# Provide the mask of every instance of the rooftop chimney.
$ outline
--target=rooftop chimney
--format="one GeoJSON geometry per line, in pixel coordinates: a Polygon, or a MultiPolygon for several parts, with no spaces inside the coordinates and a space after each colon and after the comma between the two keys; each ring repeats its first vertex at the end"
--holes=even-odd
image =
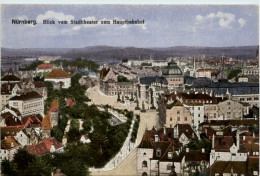
{"type": "Polygon", "coordinates": [[[186,153],[189,153],[189,148],[186,148],[186,153]]]}
{"type": "Polygon", "coordinates": [[[237,145],[238,151],[240,147],[240,140],[239,136],[239,132],[238,130],[236,134],[237,145]]]}
{"type": "Polygon", "coordinates": [[[212,149],[214,149],[215,145],[214,147],[215,143],[215,135],[213,133],[212,144],[212,149]]]}
{"type": "Polygon", "coordinates": [[[155,142],[158,142],[159,141],[158,136],[159,135],[155,135],[155,142]]]}
{"type": "Polygon", "coordinates": [[[166,135],[166,128],[165,125],[163,131],[164,135],[166,135]]]}
{"type": "Polygon", "coordinates": [[[205,148],[202,148],[202,153],[205,153],[205,148]]]}

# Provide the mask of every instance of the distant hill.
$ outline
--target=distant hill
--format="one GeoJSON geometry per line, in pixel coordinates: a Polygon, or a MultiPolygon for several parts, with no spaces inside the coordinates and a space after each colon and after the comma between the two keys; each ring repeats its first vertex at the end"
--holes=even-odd
{"type": "Polygon", "coordinates": [[[151,58],[158,59],[164,59],[170,56],[178,57],[187,56],[193,56],[191,55],[199,56],[204,55],[207,57],[213,56],[214,57],[223,55],[243,59],[254,59],[256,56],[257,46],[250,46],[228,47],[199,47],[185,46],[181,46],[162,48],[147,48],[125,47],[117,47],[101,45],[99,46],[90,46],[82,48],[23,48],[19,49],[1,48],[2,53],[2,57],[35,57],[44,55],[51,56],[59,56],[76,58],[77,57],[82,57],[86,59],[97,60],[110,60],[133,59],[149,59],[151,54],[151,58]]]}

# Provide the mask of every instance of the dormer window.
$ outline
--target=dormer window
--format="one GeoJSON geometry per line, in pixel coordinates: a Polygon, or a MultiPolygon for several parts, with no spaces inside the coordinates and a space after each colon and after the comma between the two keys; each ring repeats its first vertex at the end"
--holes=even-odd
{"type": "Polygon", "coordinates": [[[156,157],[161,157],[161,149],[157,148],[159,149],[156,149],[156,157]]]}
{"type": "Polygon", "coordinates": [[[158,135],[155,135],[155,142],[158,142],[159,140],[159,139],[158,135]]]}
{"type": "Polygon", "coordinates": [[[168,159],[172,159],[173,157],[173,153],[172,152],[168,152],[168,159]]]}

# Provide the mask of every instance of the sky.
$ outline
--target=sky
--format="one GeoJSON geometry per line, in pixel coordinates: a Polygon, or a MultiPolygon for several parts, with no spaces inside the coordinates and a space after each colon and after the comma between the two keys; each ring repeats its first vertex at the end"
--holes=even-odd
{"type": "Polygon", "coordinates": [[[237,46],[251,46],[259,44],[259,7],[255,5],[2,5],[1,17],[2,23],[2,47],[9,48],[80,48],[89,46],[100,45],[118,46],[151,47],[192,46],[207,46],[214,47],[237,46]],[[122,20],[137,20],[135,19],[144,20],[144,24],[134,25],[130,24],[126,25],[117,24],[103,25],[99,22],[103,20],[112,21],[113,19],[122,20]],[[58,24],[59,20],[83,20],[99,20],[97,25],[83,24],[79,25],[75,24],[58,24]],[[12,19],[27,20],[36,20],[38,25],[18,24],[12,24],[12,19]],[[41,24],[44,19],[55,20],[56,24],[41,24]]]}

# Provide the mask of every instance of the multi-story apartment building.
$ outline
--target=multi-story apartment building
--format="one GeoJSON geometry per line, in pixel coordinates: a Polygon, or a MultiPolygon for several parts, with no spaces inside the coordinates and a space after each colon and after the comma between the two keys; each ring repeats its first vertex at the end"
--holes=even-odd
{"type": "Polygon", "coordinates": [[[35,114],[39,114],[43,116],[44,112],[44,102],[43,98],[38,92],[34,91],[33,91],[31,92],[30,92],[19,94],[13,97],[9,100],[9,106],[13,107],[19,110],[20,112],[22,117],[29,115],[35,114]]]}

